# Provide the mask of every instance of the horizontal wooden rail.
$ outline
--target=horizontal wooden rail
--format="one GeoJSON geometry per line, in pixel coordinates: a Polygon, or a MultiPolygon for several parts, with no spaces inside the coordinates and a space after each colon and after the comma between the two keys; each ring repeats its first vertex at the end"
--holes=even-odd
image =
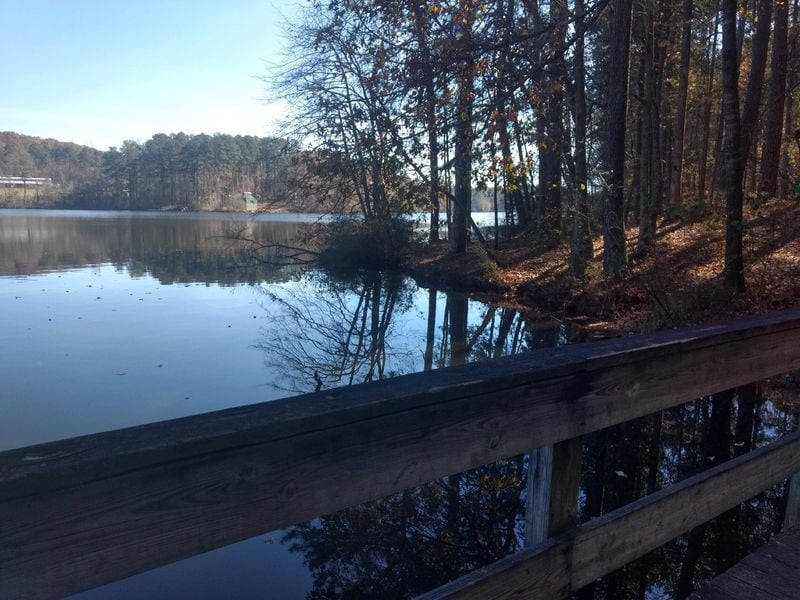
{"type": "Polygon", "coordinates": [[[516,597],[547,600],[567,597],[589,583],[644,555],[696,526],[708,521],[800,471],[800,432],[795,432],[772,444],[727,462],[625,506],[534,547],[510,556],[418,598],[418,600],[486,600],[516,597]]]}
{"type": "Polygon", "coordinates": [[[713,393],[800,368],[800,310],[753,317],[736,322],[544,350],[490,362],[401,377],[395,379],[83,437],[0,453],[0,597],[48,597],[80,591],[258,534],[367,501],[519,453],[572,438],[713,393]]]}

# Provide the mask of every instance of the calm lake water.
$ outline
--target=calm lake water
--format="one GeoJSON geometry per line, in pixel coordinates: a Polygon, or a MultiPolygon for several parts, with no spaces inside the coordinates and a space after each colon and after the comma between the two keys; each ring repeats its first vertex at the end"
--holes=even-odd
{"type": "MultiPolygon", "coordinates": [[[[532,346],[567,343],[569,332],[555,321],[533,322],[514,310],[496,308],[458,295],[421,288],[408,279],[389,274],[369,274],[342,279],[314,270],[273,266],[274,253],[253,254],[253,247],[231,238],[252,238],[264,243],[294,244],[316,217],[304,215],[241,216],[202,214],[0,210],[0,312],[3,316],[0,370],[0,450],[284,397],[296,393],[355,383],[520,351],[532,346]]],[[[290,542],[279,533],[235,545],[88,593],[86,597],[133,597],[159,591],[172,597],[226,594],[235,597],[301,597],[314,586],[302,554],[289,551],[290,542]]]]}
{"type": "MultiPolygon", "coordinates": [[[[253,218],[207,214],[28,211],[0,211],[0,309],[4,322],[0,376],[5,388],[0,413],[0,450],[273,399],[315,389],[319,382],[325,388],[426,369],[425,351],[431,341],[439,354],[426,367],[450,363],[444,326],[448,295],[421,288],[404,278],[375,274],[339,280],[318,271],[258,263],[275,259],[274,253],[253,255],[251,246],[230,238],[247,237],[266,243],[292,244],[314,218],[302,215],[272,215],[253,218]]],[[[466,327],[474,331],[459,361],[522,350],[533,340],[523,332],[517,311],[504,311],[460,297],[449,301],[465,303],[466,327]],[[504,318],[505,339],[498,346],[498,331],[504,318]]]]}
{"type": "MultiPolygon", "coordinates": [[[[304,215],[241,216],[200,214],[4,210],[0,218],[0,450],[273,399],[306,392],[584,340],[584,334],[553,319],[543,320],[456,294],[423,288],[398,275],[374,273],[342,278],[321,271],[274,265],[276,254],[233,239],[248,238],[267,244],[295,244],[315,218],[304,215]]],[[[513,457],[403,493],[235,544],[78,595],[82,598],[408,598],[521,549],[528,463],[524,457],[513,457]]],[[[706,468],[710,455],[720,461],[796,428],[797,380],[780,378],[729,397],[707,398],[586,437],[580,515],[585,521],[706,468]]],[[[702,582],[769,537],[780,523],[784,488],[779,485],[710,524],[700,543],[685,536],[597,584],[602,598],[673,598],[691,582],[702,582]]]]}

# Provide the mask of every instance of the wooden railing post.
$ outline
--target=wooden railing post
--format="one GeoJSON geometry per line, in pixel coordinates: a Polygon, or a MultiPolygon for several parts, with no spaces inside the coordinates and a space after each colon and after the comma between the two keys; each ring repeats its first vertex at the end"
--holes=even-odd
{"type": "Polygon", "coordinates": [[[530,547],[577,525],[577,513],[581,471],[582,449],[582,438],[580,437],[537,449],[529,453],[529,471],[525,537],[526,547],[530,547]]]}
{"type": "Polygon", "coordinates": [[[789,479],[789,489],[786,510],[783,527],[787,528],[800,526],[800,473],[797,473],[789,479]]]}

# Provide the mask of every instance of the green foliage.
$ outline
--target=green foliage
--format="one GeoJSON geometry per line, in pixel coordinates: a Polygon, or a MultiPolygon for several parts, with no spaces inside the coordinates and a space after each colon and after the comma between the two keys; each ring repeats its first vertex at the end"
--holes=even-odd
{"type": "Polygon", "coordinates": [[[401,219],[388,219],[384,220],[356,221],[341,221],[331,224],[326,242],[319,258],[319,262],[324,268],[334,271],[381,270],[393,270],[399,268],[403,259],[404,250],[409,246],[413,233],[413,222],[401,219]]]}
{"type": "MultiPolygon", "coordinates": [[[[262,201],[283,208],[290,198],[289,177],[293,173],[292,160],[297,151],[297,147],[284,139],[222,134],[209,135],[157,134],[142,144],[129,140],[104,152],[84,146],[0,131],[0,175],[14,176],[51,177],[54,186],[45,206],[61,206],[77,208],[124,209],[182,208],[209,209],[237,209],[242,192],[250,192],[262,201]]],[[[11,204],[11,196],[6,194],[0,198],[0,203],[11,204]]]]}

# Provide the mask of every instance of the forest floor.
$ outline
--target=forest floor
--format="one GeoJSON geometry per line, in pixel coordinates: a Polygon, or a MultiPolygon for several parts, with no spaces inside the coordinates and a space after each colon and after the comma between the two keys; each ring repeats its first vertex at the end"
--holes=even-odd
{"type": "MultiPolygon", "coordinates": [[[[693,222],[660,223],[655,244],[644,258],[630,260],[628,274],[619,282],[610,282],[602,276],[602,238],[594,240],[594,255],[583,281],[573,278],[568,271],[569,247],[565,244],[537,256],[533,252],[534,240],[530,234],[518,234],[501,242],[498,250],[490,250],[493,260],[474,242],[466,256],[455,258],[448,257],[446,244],[421,244],[414,247],[408,260],[409,270],[422,283],[436,282],[445,288],[462,291],[523,309],[566,317],[601,333],[643,332],[726,319],[800,305],[800,203],[773,200],[756,208],[747,206],[745,213],[744,245],[747,293],[734,297],[724,292],[721,282],[724,251],[724,221],[721,207],[714,214],[693,222]]],[[[636,228],[629,228],[627,232],[629,255],[634,255],[637,237],[636,228]]]]}

